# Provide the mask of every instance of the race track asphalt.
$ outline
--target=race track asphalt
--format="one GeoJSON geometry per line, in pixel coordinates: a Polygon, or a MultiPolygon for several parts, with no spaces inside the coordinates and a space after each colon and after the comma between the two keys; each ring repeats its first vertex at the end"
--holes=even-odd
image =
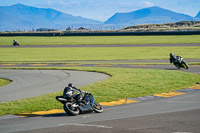
{"type": "Polygon", "coordinates": [[[0,102],[5,102],[17,100],[32,97],[38,96],[55,92],[62,91],[66,87],[68,83],[72,83],[76,86],[78,87],[83,86],[97,82],[107,79],[109,76],[105,74],[92,72],[75,71],[63,70],[12,70],[6,69],[4,70],[0,70],[0,77],[1,77],[12,80],[11,84],[1,87],[0,88],[0,102]]]}
{"type": "Polygon", "coordinates": [[[151,133],[198,133],[200,130],[199,124],[200,120],[200,91],[194,91],[185,95],[168,98],[162,98],[150,99],[137,103],[130,104],[111,107],[105,107],[104,112],[100,114],[94,113],[84,114],[76,116],[69,116],[64,113],[52,115],[48,115],[36,117],[21,118],[15,117],[17,118],[5,118],[0,120],[0,130],[4,133],[10,132],[37,133],[46,133],[63,132],[72,133],[83,132],[85,133],[90,132],[94,133],[98,132],[102,133],[105,132],[124,133],[122,132],[151,133]]]}
{"type": "MultiPolygon", "coordinates": [[[[199,128],[200,121],[200,90],[192,89],[186,89],[188,94],[168,98],[147,96],[145,100],[135,103],[123,105],[108,107],[104,107],[104,112],[100,114],[96,113],[84,114],[77,116],[73,117],[66,114],[65,113],[48,115],[43,116],[23,118],[15,116],[6,116],[0,117],[0,132],[5,133],[11,132],[30,133],[48,133],[61,132],[74,133],[81,132],[85,133],[92,132],[96,133],[97,132],[103,133],[107,132],[120,133],[126,132],[143,133],[200,133],[200,126],[199,128]]],[[[160,69],[171,70],[176,71],[177,70],[174,66],[170,65],[123,65],[107,66],[105,67],[119,67],[151,69],[160,69]]],[[[200,66],[190,66],[190,69],[186,70],[182,69],[178,70],[200,74],[200,66]]],[[[65,79],[61,84],[62,88],[66,85],[67,74],[62,73],[65,79]]]]}

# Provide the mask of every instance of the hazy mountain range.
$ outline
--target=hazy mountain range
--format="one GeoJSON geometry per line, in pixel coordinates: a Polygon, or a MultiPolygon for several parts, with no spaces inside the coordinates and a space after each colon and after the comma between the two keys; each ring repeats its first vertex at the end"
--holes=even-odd
{"type": "Polygon", "coordinates": [[[74,25],[89,24],[99,24],[103,22],[85,18],[78,16],[72,16],[72,15],[60,12],[53,9],[49,9],[39,8],[27,6],[20,4],[16,4],[16,5],[0,7],[0,30],[4,29],[5,30],[27,29],[38,28],[62,28],[68,26],[74,25]]]}
{"type": "Polygon", "coordinates": [[[117,13],[110,18],[104,23],[107,24],[125,24],[129,25],[144,24],[152,24],[169,23],[181,21],[194,21],[198,20],[198,17],[200,20],[200,14],[195,17],[195,18],[188,15],[183,14],[174,12],[159,7],[153,6],[155,7],[146,8],[135,11],[128,13],[117,13]]]}
{"type": "Polygon", "coordinates": [[[116,26],[114,25],[128,26],[140,24],[156,24],[183,21],[195,21],[200,20],[200,11],[195,18],[188,15],[183,14],[174,12],[158,7],[154,7],[146,8],[138,10],[128,13],[117,13],[110,18],[106,21],[105,22],[101,22],[96,20],[85,18],[79,16],[75,16],[57,11],[53,9],[40,8],[32,7],[20,4],[15,4],[17,5],[7,6],[0,6],[0,31],[14,31],[18,29],[23,30],[29,30],[39,28],[45,28],[64,29],[70,26],[99,25],[109,25],[116,26]]]}
{"type": "Polygon", "coordinates": [[[199,13],[195,16],[197,17],[194,17],[200,21],[200,10],[199,13]]]}

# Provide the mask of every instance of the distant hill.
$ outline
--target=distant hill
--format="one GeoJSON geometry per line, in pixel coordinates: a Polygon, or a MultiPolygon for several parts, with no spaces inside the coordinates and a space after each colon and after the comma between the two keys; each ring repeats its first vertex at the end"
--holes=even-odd
{"type": "Polygon", "coordinates": [[[10,30],[23,29],[27,30],[41,28],[55,28],[53,29],[67,28],[67,26],[76,25],[82,25],[95,24],[99,24],[102,22],[94,20],[81,17],[77,16],[73,16],[69,14],[64,13],[48,8],[49,9],[32,7],[20,4],[15,4],[17,5],[7,6],[0,6],[0,31],[5,30],[10,30]]]}
{"type": "Polygon", "coordinates": [[[0,6],[0,31],[12,31],[21,30],[19,31],[37,29],[42,30],[46,29],[61,30],[65,29],[69,27],[73,27],[75,29],[82,27],[84,28],[93,27],[93,29],[100,29],[104,28],[109,29],[115,29],[115,27],[124,27],[141,24],[151,24],[172,23],[182,21],[200,21],[200,11],[195,18],[190,16],[178,13],[173,12],[169,10],[163,9],[159,7],[153,6],[155,7],[146,8],[138,10],[128,13],[117,13],[106,21],[105,23],[95,20],[89,19],[60,12],[50,8],[39,8],[28,6],[21,4],[18,4],[10,6],[0,6]]]}
{"type": "Polygon", "coordinates": [[[200,10],[199,13],[194,17],[200,21],[200,10]]]}
{"type": "Polygon", "coordinates": [[[147,24],[152,24],[169,23],[181,21],[195,21],[196,19],[190,16],[179,13],[174,12],[169,10],[154,6],[155,7],[146,8],[142,9],[127,13],[117,13],[110,18],[104,23],[107,24],[116,24],[121,25],[119,24],[128,25],[147,24]]]}

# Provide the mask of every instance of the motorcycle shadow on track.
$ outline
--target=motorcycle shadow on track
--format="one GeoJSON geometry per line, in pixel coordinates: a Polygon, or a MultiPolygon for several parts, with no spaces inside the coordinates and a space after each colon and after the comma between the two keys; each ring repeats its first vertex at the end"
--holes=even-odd
{"type": "Polygon", "coordinates": [[[39,116],[42,117],[67,117],[71,116],[65,113],[59,113],[57,114],[51,114],[39,116]]]}
{"type": "Polygon", "coordinates": [[[34,114],[30,114],[32,113],[28,114],[27,113],[25,114],[21,114],[18,116],[22,117],[26,117],[24,118],[31,117],[58,117],[69,116],[69,115],[65,113],[51,114],[44,115],[34,114]]]}
{"type": "MultiPolygon", "coordinates": [[[[21,117],[26,117],[24,118],[29,117],[70,117],[72,116],[66,113],[62,113],[52,114],[41,115],[37,114],[33,114],[29,113],[31,114],[20,114],[21,117]]],[[[81,113],[83,114],[79,114],[81,115],[88,114],[86,113],[81,113]]]]}
{"type": "MultiPolygon", "coordinates": [[[[56,114],[51,114],[43,115],[39,115],[33,114],[35,115],[31,114],[23,115],[26,117],[53,117],[51,118],[56,117],[54,118],[58,117],[56,118],[61,117],[72,117],[74,116],[66,113],[58,113],[56,114]]],[[[83,113],[79,114],[79,116],[87,114],[95,114],[95,112],[89,112],[91,113],[87,112],[89,113],[83,113]]]]}

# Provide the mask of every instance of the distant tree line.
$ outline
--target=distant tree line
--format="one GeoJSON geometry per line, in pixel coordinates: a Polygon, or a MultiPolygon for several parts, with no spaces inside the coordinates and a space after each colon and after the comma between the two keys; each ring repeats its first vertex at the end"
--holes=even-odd
{"type": "Polygon", "coordinates": [[[36,29],[36,31],[59,31],[56,29],[44,28],[40,28],[36,29]]]}

